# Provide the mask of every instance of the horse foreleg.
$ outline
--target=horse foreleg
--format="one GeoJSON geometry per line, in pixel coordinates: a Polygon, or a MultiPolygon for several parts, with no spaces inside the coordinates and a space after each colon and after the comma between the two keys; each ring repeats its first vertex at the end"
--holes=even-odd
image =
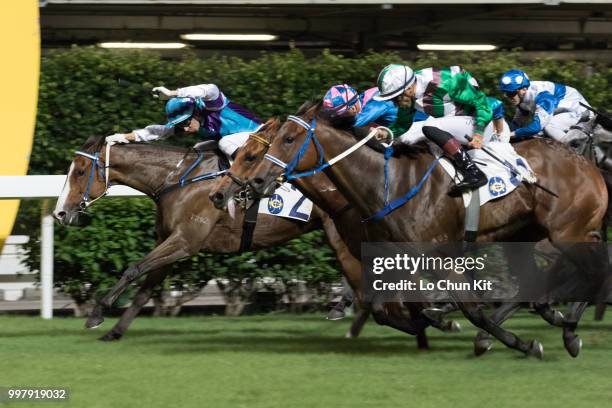
{"type": "Polygon", "coordinates": [[[94,308],[86,322],[85,326],[88,328],[94,328],[99,326],[104,321],[103,312],[105,308],[109,308],[133,281],[152,270],[157,269],[170,264],[180,259],[192,254],[186,250],[187,244],[178,233],[169,237],[144,257],[141,261],[130,267],[124,272],[120,279],[94,308]]]}
{"type": "Polygon", "coordinates": [[[131,323],[140,312],[142,308],[148,301],[151,297],[154,289],[157,285],[161,283],[168,274],[169,270],[166,268],[162,268],[149,273],[143,282],[138,292],[134,297],[130,305],[123,313],[120,319],[109,332],[99,338],[102,341],[113,341],[121,339],[131,323]]]}
{"type": "MultiPolygon", "coordinates": [[[[494,311],[490,318],[495,324],[500,325],[512,316],[515,312],[519,310],[521,305],[518,301],[515,303],[504,303],[494,311]]],[[[492,346],[492,341],[491,336],[487,331],[480,330],[477,334],[474,340],[474,355],[479,356],[490,350],[492,346]]]]}
{"type": "Polygon", "coordinates": [[[427,319],[420,315],[409,319],[401,313],[400,307],[400,303],[398,302],[384,304],[380,302],[374,302],[372,305],[372,314],[377,324],[381,325],[385,325],[401,331],[408,334],[417,335],[426,328],[429,324],[427,319]],[[388,310],[384,310],[386,306],[388,310]]]}
{"type": "Polygon", "coordinates": [[[477,327],[484,330],[492,335],[508,347],[518,350],[528,355],[534,356],[540,359],[543,358],[543,348],[540,342],[533,340],[528,343],[525,342],[513,333],[504,329],[496,323],[490,317],[486,316],[480,306],[474,303],[457,302],[459,307],[467,318],[477,327]]]}

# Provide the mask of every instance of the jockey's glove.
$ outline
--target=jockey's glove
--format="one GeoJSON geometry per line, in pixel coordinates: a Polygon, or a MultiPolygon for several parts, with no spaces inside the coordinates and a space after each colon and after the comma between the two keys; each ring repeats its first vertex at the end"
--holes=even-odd
{"type": "Polygon", "coordinates": [[[130,143],[130,140],[128,139],[126,134],[122,134],[118,133],[119,134],[114,134],[106,137],[105,140],[108,143],[116,143],[125,144],[130,143]]]}
{"type": "Polygon", "coordinates": [[[170,90],[163,86],[159,86],[152,89],[152,93],[154,97],[159,98],[163,100],[165,100],[178,96],[178,92],[175,90],[170,90]]]}
{"type": "Polygon", "coordinates": [[[484,143],[483,142],[484,139],[482,135],[478,133],[474,133],[470,141],[469,140],[469,145],[474,148],[478,149],[482,148],[484,143]]]}

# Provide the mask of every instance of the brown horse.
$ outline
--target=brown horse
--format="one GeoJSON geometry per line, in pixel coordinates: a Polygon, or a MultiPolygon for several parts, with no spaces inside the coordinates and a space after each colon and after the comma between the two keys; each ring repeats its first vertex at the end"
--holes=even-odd
{"type": "MultiPolygon", "coordinates": [[[[212,185],[211,181],[202,181],[182,187],[167,190],[167,186],[176,186],[177,178],[197,159],[195,154],[186,155],[187,149],[161,145],[138,144],[116,145],[106,150],[103,136],[88,140],[72,162],[64,188],[58,200],[54,213],[55,218],[62,224],[77,224],[79,215],[87,205],[103,195],[108,185],[113,184],[127,185],[155,199],[157,204],[156,221],[157,246],[138,262],[126,270],[120,280],[94,308],[86,323],[87,328],[99,326],[103,321],[103,309],[110,307],[129,284],[143,275],[147,276],[130,306],[111,330],[103,336],[101,340],[115,340],[121,338],[131,322],[151,296],[155,286],[163,280],[167,273],[164,267],[182,258],[191,256],[201,251],[228,253],[239,251],[242,232],[242,219],[233,220],[224,212],[216,210],[207,198],[212,185]],[[105,168],[106,152],[111,152],[110,168],[105,168]],[[176,165],[185,157],[179,169],[176,165]]],[[[337,239],[337,232],[325,212],[315,206],[310,219],[307,223],[268,215],[261,215],[257,222],[252,241],[252,249],[264,248],[282,243],[321,226],[325,231],[343,269],[343,273],[349,282],[358,282],[361,276],[361,263],[352,256],[341,240],[337,239]]],[[[189,176],[195,176],[220,171],[218,157],[211,152],[207,154],[202,162],[189,176]]],[[[367,313],[359,315],[351,331],[352,336],[356,336],[367,318],[367,313]]]]}
{"type": "MultiPolygon", "coordinates": [[[[337,231],[351,252],[359,256],[362,241],[366,240],[365,231],[361,226],[361,217],[356,209],[350,205],[344,197],[324,174],[320,173],[311,177],[297,180],[296,184],[304,194],[330,215],[326,222],[334,223],[337,231]]],[[[230,173],[230,177],[222,177],[213,188],[210,196],[216,207],[220,209],[226,208],[229,200],[239,193],[243,196],[246,183],[241,181],[241,175],[253,166],[262,161],[271,140],[278,130],[280,123],[276,120],[272,120],[256,133],[252,135],[239,150],[232,167],[236,174],[230,173]]],[[[423,331],[427,325],[431,325],[443,331],[460,331],[459,323],[452,321],[442,321],[442,314],[437,314],[433,320],[421,315],[421,306],[414,303],[407,303],[405,307],[410,311],[410,318],[404,315],[402,309],[404,305],[396,302],[388,303],[375,303],[371,305],[362,304],[361,307],[372,311],[373,317],[378,324],[388,326],[412,335],[417,335],[417,341],[420,347],[426,347],[426,341],[423,331]]],[[[359,299],[362,285],[360,277],[354,281],[348,281],[359,299]]]]}
{"type": "MultiPolygon", "coordinates": [[[[536,241],[547,238],[553,242],[591,242],[600,240],[600,228],[609,203],[606,186],[597,168],[567,147],[550,140],[540,139],[516,144],[517,152],[526,158],[535,172],[548,188],[559,193],[559,199],[531,185],[522,185],[506,198],[493,201],[482,207],[478,241],[536,241]]],[[[464,211],[463,200],[447,196],[448,176],[441,169],[436,168],[417,196],[379,222],[367,224],[369,239],[378,241],[433,242],[462,240],[464,211]]],[[[368,217],[384,206],[382,187],[384,160],[381,154],[369,148],[359,148],[351,156],[324,170],[339,190],[363,217],[368,217]]],[[[428,151],[415,147],[409,154],[390,160],[389,169],[393,182],[390,191],[391,198],[401,195],[424,174],[434,158],[428,151]]],[[[497,323],[503,321],[503,314],[492,319],[474,304],[459,303],[460,308],[472,323],[492,334],[509,347],[541,357],[542,349],[538,341],[525,342],[512,333],[501,328],[497,323]]],[[[322,148],[325,161],[344,152],[356,143],[352,133],[335,128],[318,116],[318,104],[300,117],[307,124],[316,119],[316,136],[322,148]]],[[[306,127],[288,120],[280,128],[269,149],[270,155],[285,163],[290,162],[304,144],[308,134],[306,127]]],[[[267,160],[259,163],[240,175],[257,192],[264,195],[271,190],[285,169],[267,160]]],[[[576,356],[581,348],[581,340],[574,332],[586,304],[573,304],[563,323],[563,338],[565,347],[571,355],[576,356]]],[[[294,170],[299,172],[315,168],[320,158],[314,143],[310,143],[294,170]]]]}

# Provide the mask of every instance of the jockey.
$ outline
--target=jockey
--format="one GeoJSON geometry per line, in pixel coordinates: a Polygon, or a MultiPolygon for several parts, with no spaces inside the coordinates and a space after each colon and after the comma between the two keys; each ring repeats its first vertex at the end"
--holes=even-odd
{"type": "Polygon", "coordinates": [[[398,107],[398,118],[406,117],[415,109],[433,117],[428,125],[422,126],[421,130],[425,137],[435,143],[447,153],[463,176],[463,180],[451,188],[448,195],[459,196],[464,192],[475,189],[487,183],[487,179],[480,169],[475,165],[457,140],[448,132],[440,129],[436,124],[437,118],[444,118],[448,116],[471,116],[473,120],[469,145],[475,148],[483,147],[483,133],[492,118],[492,109],[486,96],[478,87],[478,83],[469,73],[458,66],[453,66],[443,69],[427,68],[414,72],[410,67],[398,64],[390,64],[381,71],[377,80],[379,92],[373,99],[381,101],[392,100],[398,107]]]}
{"type": "Polygon", "coordinates": [[[196,134],[205,139],[219,139],[219,149],[229,157],[233,157],[238,147],[245,143],[251,133],[255,131],[260,127],[262,122],[253,114],[241,106],[232,102],[213,84],[203,84],[172,90],[162,87],[153,88],[153,93],[159,95],[161,99],[169,99],[166,105],[166,111],[168,122],[164,125],[150,125],[142,129],[138,129],[126,134],[115,134],[107,137],[105,141],[118,143],[141,142],[147,142],[160,139],[164,139],[173,135],[190,134],[196,134]]]}
{"type": "Polygon", "coordinates": [[[547,81],[530,81],[526,73],[519,70],[513,69],[504,73],[500,79],[499,88],[517,109],[512,123],[514,128],[510,136],[517,140],[530,138],[542,132],[546,135],[562,143],[570,143],[566,135],[567,131],[581,120],[584,113],[591,113],[579,103],[590,106],[584,98],[576,89],[568,86],[547,81]],[[531,123],[527,124],[530,115],[534,115],[531,123]]]}
{"type": "MultiPolygon", "coordinates": [[[[415,121],[408,131],[396,138],[402,143],[409,144],[413,144],[427,140],[422,127],[429,126],[433,126],[449,134],[463,145],[469,145],[469,140],[465,137],[474,133],[476,125],[476,119],[472,116],[448,116],[441,118],[436,118],[427,116],[421,121],[415,121]]],[[[503,103],[498,99],[491,97],[486,97],[491,108],[493,120],[485,127],[482,133],[483,139],[482,145],[486,145],[492,141],[499,141],[508,142],[510,138],[510,129],[504,118],[505,114],[503,103]]]]}

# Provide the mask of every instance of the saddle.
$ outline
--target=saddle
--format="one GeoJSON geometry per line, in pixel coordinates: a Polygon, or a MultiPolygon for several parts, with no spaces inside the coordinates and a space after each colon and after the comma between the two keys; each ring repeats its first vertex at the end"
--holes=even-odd
{"type": "Polygon", "coordinates": [[[231,164],[230,162],[224,153],[220,151],[218,141],[214,140],[208,140],[206,141],[200,142],[194,145],[193,148],[195,150],[200,154],[206,152],[213,152],[218,158],[218,162],[219,170],[221,171],[229,169],[231,164]]]}

